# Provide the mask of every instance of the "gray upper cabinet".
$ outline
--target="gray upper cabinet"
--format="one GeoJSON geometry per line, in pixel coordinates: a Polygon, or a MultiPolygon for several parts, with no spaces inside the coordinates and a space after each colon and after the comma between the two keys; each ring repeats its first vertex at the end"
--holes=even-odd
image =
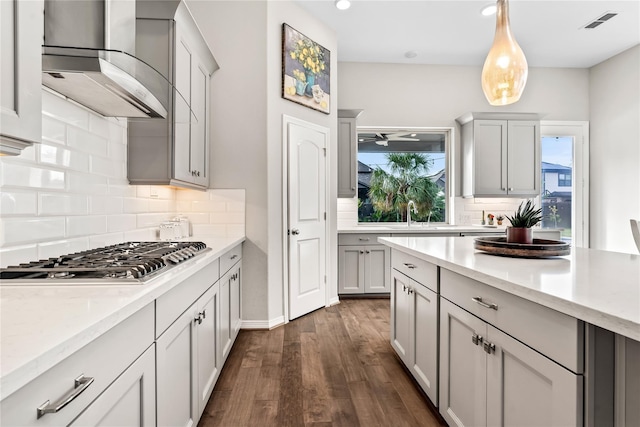
{"type": "Polygon", "coordinates": [[[357,117],[361,114],[363,110],[346,110],[339,109],[338,115],[338,198],[352,198],[356,196],[358,183],[357,182],[357,117]]]}
{"type": "Polygon", "coordinates": [[[471,113],[456,119],[462,126],[463,197],[531,197],[540,194],[541,165],[540,149],[540,123],[538,114],[523,114],[471,113]]]}
{"type": "Polygon", "coordinates": [[[0,118],[2,125],[0,129],[0,153],[8,155],[18,155],[24,148],[41,141],[42,91],[41,86],[41,61],[43,38],[43,1],[39,0],[28,1],[12,0],[1,0],[0,5],[0,44],[1,48],[0,63],[0,118]]]}
{"type": "Polygon", "coordinates": [[[210,77],[219,67],[184,2],[142,1],[137,3],[136,36],[136,55],[159,71],[172,84],[166,96],[168,119],[129,120],[129,153],[128,178],[131,184],[171,185],[205,190],[209,184],[210,77]]]}

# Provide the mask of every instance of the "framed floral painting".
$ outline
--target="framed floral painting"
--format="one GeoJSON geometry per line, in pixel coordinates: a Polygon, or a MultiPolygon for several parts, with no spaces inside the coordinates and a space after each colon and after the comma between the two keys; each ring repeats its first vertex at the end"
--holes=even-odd
{"type": "Polygon", "coordinates": [[[283,46],[282,69],[283,73],[282,80],[282,97],[310,108],[318,110],[326,114],[330,114],[330,51],[283,22],[282,42],[283,46]]]}

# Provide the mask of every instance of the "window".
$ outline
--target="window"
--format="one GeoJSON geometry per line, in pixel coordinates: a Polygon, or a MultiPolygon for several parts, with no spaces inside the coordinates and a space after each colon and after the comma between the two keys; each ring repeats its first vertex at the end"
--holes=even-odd
{"type": "Polygon", "coordinates": [[[570,187],[572,186],[571,175],[570,173],[559,173],[558,176],[558,186],[561,187],[570,187]]]}
{"type": "Polygon", "coordinates": [[[418,213],[412,215],[412,220],[420,222],[448,222],[448,211],[449,185],[447,179],[449,169],[448,148],[451,133],[449,129],[427,129],[423,128],[403,129],[377,128],[358,128],[358,222],[405,222],[408,200],[414,200],[418,213]]]}

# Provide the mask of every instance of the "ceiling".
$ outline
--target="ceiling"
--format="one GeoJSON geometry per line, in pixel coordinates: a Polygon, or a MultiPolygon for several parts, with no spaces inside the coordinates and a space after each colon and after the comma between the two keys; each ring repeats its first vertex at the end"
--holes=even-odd
{"type": "MultiPolygon", "coordinates": [[[[480,15],[481,7],[494,2],[490,0],[426,0],[420,1],[386,0],[352,0],[350,9],[341,11],[336,8],[333,0],[296,0],[301,6],[336,32],[338,43],[338,61],[389,63],[459,65],[483,65],[486,55],[492,44],[495,27],[495,15],[487,17],[480,15]],[[407,51],[413,51],[418,55],[412,59],[404,56],[407,51]]],[[[640,43],[640,0],[612,1],[570,0],[511,0],[509,4],[511,25],[514,36],[523,50],[531,67],[555,67],[588,68],[640,43]],[[595,29],[583,29],[585,25],[611,11],[619,14],[595,29]]]]}

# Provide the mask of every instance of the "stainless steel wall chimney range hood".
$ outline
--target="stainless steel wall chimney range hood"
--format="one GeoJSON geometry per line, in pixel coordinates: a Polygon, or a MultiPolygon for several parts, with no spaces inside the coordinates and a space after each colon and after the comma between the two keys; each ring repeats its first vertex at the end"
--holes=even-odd
{"type": "Polygon", "coordinates": [[[44,40],[42,62],[43,76],[42,81],[43,85],[104,116],[115,117],[166,117],[170,84],[164,77],[149,65],[135,57],[135,39],[136,5],[134,0],[44,0],[44,40]]]}

